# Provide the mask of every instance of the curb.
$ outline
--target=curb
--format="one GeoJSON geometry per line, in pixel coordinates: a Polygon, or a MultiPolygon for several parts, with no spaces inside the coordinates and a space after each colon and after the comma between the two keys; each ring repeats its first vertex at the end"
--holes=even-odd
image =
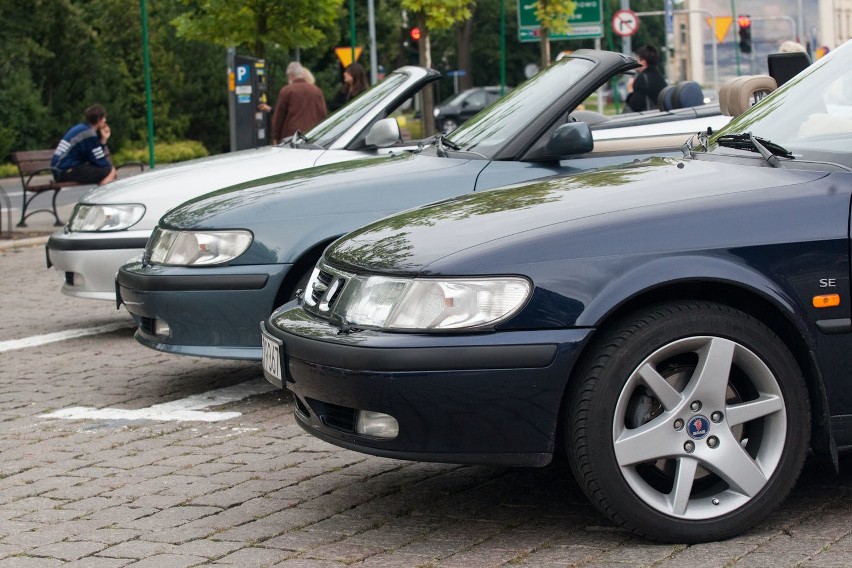
{"type": "Polygon", "coordinates": [[[42,245],[48,242],[49,236],[42,236],[40,237],[35,237],[0,241],[0,251],[8,250],[12,250],[20,248],[25,248],[42,245]]]}

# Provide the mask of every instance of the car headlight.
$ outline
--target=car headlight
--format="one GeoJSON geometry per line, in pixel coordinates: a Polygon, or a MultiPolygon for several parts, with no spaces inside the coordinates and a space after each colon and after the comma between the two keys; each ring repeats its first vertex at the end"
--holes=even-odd
{"type": "Polygon", "coordinates": [[[434,117],[438,117],[441,113],[441,111],[439,108],[435,107],[433,110],[433,113],[434,117]]]}
{"type": "Polygon", "coordinates": [[[147,247],[148,255],[148,261],[153,264],[180,266],[213,265],[227,262],[239,256],[247,250],[252,241],[252,234],[248,231],[241,230],[221,231],[176,231],[157,227],[153,233],[147,247]]]}
{"type": "Polygon", "coordinates": [[[124,204],[94,205],[78,204],[75,208],[68,223],[69,231],[76,232],[116,231],[127,229],[141,220],[145,212],[145,207],[140,204],[124,204]]]}
{"type": "Polygon", "coordinates": [[[489,327],[515,314],[526,302],[531,292],[531,283],[525,279],[517,277],[447,279],[402,279],[376,276],[364,277],[355,276],[346,284],[334,309],[335,313],[353,326],[391,330],[452,330],[489,327]]]}

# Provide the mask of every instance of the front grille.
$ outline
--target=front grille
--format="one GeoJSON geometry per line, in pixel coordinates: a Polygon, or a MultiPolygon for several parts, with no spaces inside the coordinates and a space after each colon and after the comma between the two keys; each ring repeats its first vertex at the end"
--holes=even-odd
{"type": "Polygon", "coordinates": [[[314,304],[318,304],[322,298],[323,295],[335,277],[332,274],[324,270],[319,270],[316,280],[312,283],[311,296],[314,304]]]}
{"type": "Polygon", "coordinates": [[[334,302],[338,299],[351,275],[328,266],[321,261],[308,283],[307,288],[305,306],[306,310],[325,319],[329,319],[333,313],[334,302]]]}

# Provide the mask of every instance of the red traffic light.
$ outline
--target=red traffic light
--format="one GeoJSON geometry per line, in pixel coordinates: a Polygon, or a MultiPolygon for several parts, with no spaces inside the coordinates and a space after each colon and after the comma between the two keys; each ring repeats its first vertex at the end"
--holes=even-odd
{"type": "Polygon", "coordinates": [[[413,40],[418,41],[421,37],[421,32],[419,27],[412,27],[410,31],[410,36],[413,40]]]}
{"type": "Polygon", "coordinates": [[[739,16],[737,21],[738,23],[739,28],[747,28],[751,26],[751,20],[749,16],[739,16]]]}

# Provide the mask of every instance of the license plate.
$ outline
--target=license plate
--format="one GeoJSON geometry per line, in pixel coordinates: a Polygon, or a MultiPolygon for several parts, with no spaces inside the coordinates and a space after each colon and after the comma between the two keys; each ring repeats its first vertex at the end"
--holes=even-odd
{"type": "Polygon", "coordinates": [[[264,375],[269,382],[279,387],[283,387],[283,376],[281,368],[281,354],[283,343],[282,341],[272,336],[262,328],[262,362],[264,375]]]}

